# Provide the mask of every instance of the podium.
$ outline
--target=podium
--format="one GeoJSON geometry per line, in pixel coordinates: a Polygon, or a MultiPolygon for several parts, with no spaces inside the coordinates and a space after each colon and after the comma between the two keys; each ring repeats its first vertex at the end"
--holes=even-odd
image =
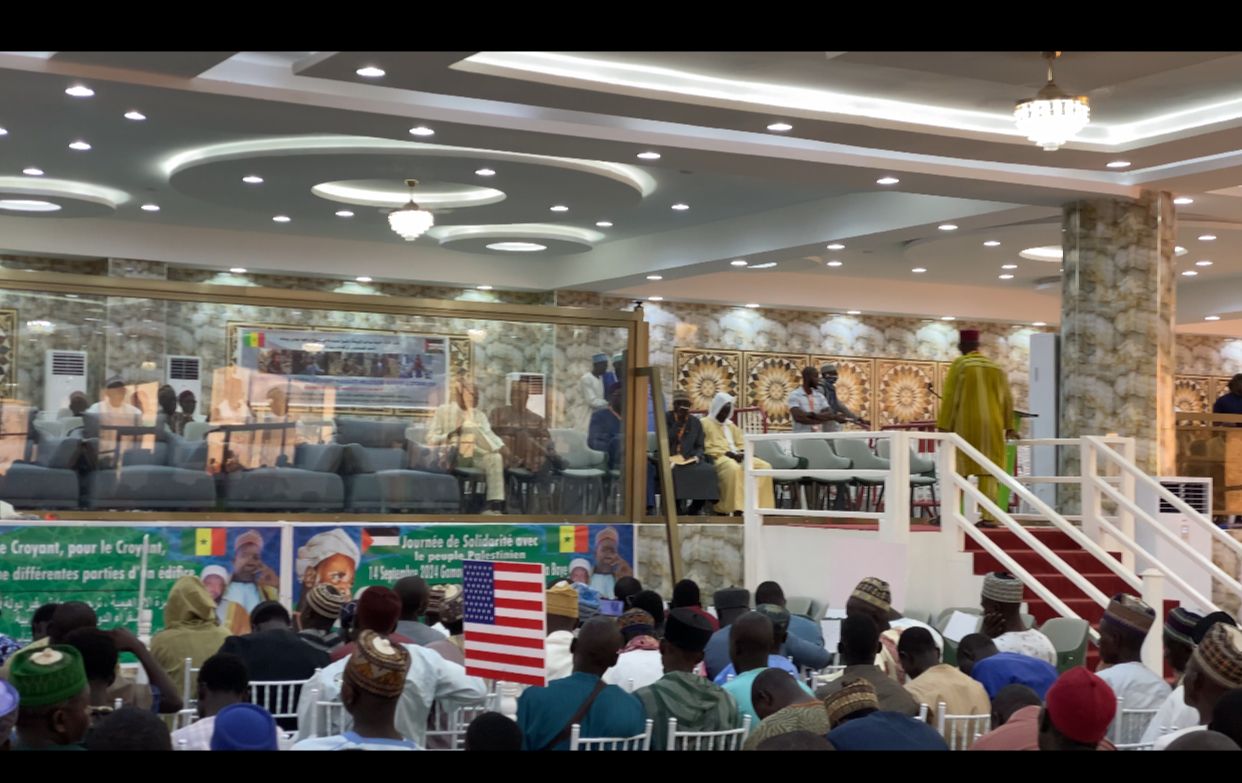
{"type": "Polygon", "coordinates": [[[1178,413],[1176,415],[1176,471],[1178,475],[1190,477],[1208,477],[1212,479],[1212,515],[1242,515],[1242,415],[1203,413],[1178,413]]]}

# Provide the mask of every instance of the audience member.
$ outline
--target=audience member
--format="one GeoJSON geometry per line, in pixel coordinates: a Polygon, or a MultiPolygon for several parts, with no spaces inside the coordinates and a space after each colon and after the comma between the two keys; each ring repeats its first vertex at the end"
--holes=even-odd
{"type": "Polygon", "coordinates": [[[200,670],[197,688],[197,713],[199,717],[194,723],[172,732],[173,747],[178,750],[209,750],[217,714],[226,707],[247,701],[249,693],[249,674],[245,662],[240,656],[222,651],[207,659],[200,670]]]}
{"type": "Polygon", "coordinates": [[[425,580],[417,576],[408,576],[397,581],[393,588],[401,602],[400,618],[396,628],[397,633],[410,639],[413,644],[427,644],[445,639],[446,635],[420,622],[420,618],[427,613],[431,592],[425,580]]]}
{"type": "Polygon", "coordinates": [[[904,684],[905,674],[901,669],[897,646],[901,633],[891,628],[890,619],[892,612],[892,595],[889,583],[876,577],[866,577],[859,582],[847,600],[845,608],[847,618],[860,615],[871,617],[879,632],[881,648],[874,660],[877,667],[900,684],[904,684]]]}
{"type": "Polygon", "coordinates": [[[1002,687],[993,698],[991,708],[991,731],[974,740],[970,750],[1013,751],[1025,751],[1038,750],[1039,719],[1042,708],[1042,700],[1033,688],[1020,684],[1010,684],[1002,687]]]}
{"type": "Polygon", "coordinates": [[[31,623],[32,641],[38,641],[44,639],[48,634],[48,627],[56,610],[61,605],[58,603],[47,603],[38,607],[32,616],[31,623]]]}
{"type": "Polygon", "coordinates": [[[573,632],[578,623],[579,611],[578,593],[564,581],[557,583],[546,591],[546,619],[548,634],[545,646],[545,664],[549,681],[569,676],[573,670],[572,644],[574,639],[573,632]]]}
{"type": "MultiPolygon", "coordinates": [[[[278,681],[307,680],[318,669],[329,665],[329,655],[303,642],[293,630],[289,613],[280,603],[269,601],[257,605],[250,615],[251,634],[229,637],[218,652],[236,655],[243,661],[250,679],[256,681],[278,681]]],[[[278,711],[286,711],[286,705],[282,705],[278,705],[278,711]]],[[[292,728],[291,722],[286,728],[292,728]]]]}
{"type": "Polygon", "coordinates": [[[1048,691],[1045,704],[1039,719],[1038,746],[1041,751],[1095,751],[1105,736],[1117,710],[1116,696],[1106,682],[1080,665],[1063,673],[1048,691]]]}
{"type": "Polygon", "coordinates": [[[1008,685],[1016,684],[1028,686],[1042,699],[1059,675],[1056,668],[1042,659],[1015,653],[1000,653],[992,639],[982,633],[968,634],[959,643],[957,654],[958,667],[962,672],[982,684],[989,697],[994,698],[999,691],[1008,685]]]}
{"type": "Polygon", "coordinates": [[[666,748],[668,718],[677,718],[679,729],[689,731],[720,731],[740,727],[741,719],[736,702],[724,689],[693,672],[703,659],[703,651],[711,635],[711,629],[705,618],[688,607],[678,607],[670,611],[660,648],[663,676],[654,683],[635,692],[646,714],[654,723],[651,747],[657,751],[666,748]]]}
{"type": "Polygon", "coordinates": [[[1215,622],[1205,633],[1189,660],[1183,680],[1186,704],[1198,710],[1199,724],[1159,737],[1154,744],[1155,750],[1162,750],[1179,737],[1190,732],[1201,731],[1213,721],[1216,705],[1226,693],[1235,688],[1242,688],[1242,632],[1235,626],[1222,622],[1215,622]]]}
{"type": "Polygon", "coordinates": [[[642,591],[643,589],[641,582],[633,576],[625,576],[616,580],[614,587],[614,593],[615,599],[621,601],[626,608],[631,608],[630,597],[642,591]]]}
{"type": "Polygon", "coordinates": [[[527,750],[568,750],[572,724],[580,724],[582,737],[630,737],[644,732],[645,720],[642,705],[636,697],[604,682],[602,676],[617,660],[622,637],[613,620],[600,617],[587,622],[571,645],[573,656],[573,672],[570,676],[549,682],[547,686],[529,688],[519,697],[517,722],[523,733],[523,747],[527,750]]]}
{"type": "Polygon", "coordinates": [[[301,641],[316,650],[328,654],[343,641],[341,636],[332,632],[332,628],[337,622],[349,597],[330,585],[321,583],[310,589],[305,595],[303,611],[299,614],[300,628],[298,635],[301,641]]]}
{"type": "Polygon", "coordinates": [[[921,720],[895,712],[879,710],[875,690],[868,681],[859,679],[844,683],[842,688],[827,698],[825,704],[832,730],[827,734],[827,740],[838,750],[948,750],[945,741],[933,727],[921,720]]]}
{"type": "Polygon", "coordinates": [[[817,689],[816,696],[824,700],[841,689],[846,682],[862,678],[870,683],[878,698],[879,709],[913,716],[918,714],[919,707],[909,692],[881,670],[876,664],[876,657],[881,648],[879,630],[869,614],[855,614],[842,620],[838,650],[841,662],[845,667],[840,676],[817,689]]]}
{"type": "Polygon", "coordinates": [[[522,750],[523,734],[515,721],[497,712],[486,712],[474,718],[468,725],[464,740],[464,751],[495,751],[510,752],[522,750]]]}
{"type": "Polygon", "coordinates": [[[1096,672],[1122,701],[1122,709],[1159,709],[1170,694],[1170,688],[1160,675],[1147,668],[1141,661],[1143,642],[1155,619],[1155,611],[1135,596],[1120,594],[1113,598],[1099,624],[1099,653],[1103,665],[1096,672]]]}
{"type": "Polygon", "coordinates": [[[631,693],[636,689],[648,686],[660,679],[663,673],[663,667],[659,641],[654,635],[654,625],[651,615],[643,609],[629,609],[616,621],[622,634],[624,646],[620,651],[617,663],[606,672],[603,678],[606,683],[620,686],[631,693]]]}
{"type": "Polygon", "coordinates": [[[280,750],[278,730],[273,716],[261,706],[243,702],[229,705],[221,709],[217,714],[210,742],[210,751],[276,751],[280,750]]]}
{"type": "Polygon", "coordinates": [[[1223,734],[1215,731],[1207,730],[1187,734],[1182,736],[1170,743],[1166,750],[1175,751],[1233,751],[1242,750],[1234,740],[1223,734]]]}
{"type": "Polygon", "coordinates": [[[1206,728],[1210,731],[1221,733],[1237,743],[1242,744],[1242,689],[1232,689],[1223,695],[1218,701],[1214,710],[1212,720],[1206,728]]]}
{"type": "Polygon", "coordinates": [[[96,628],[78,628],[68,634],[63,642],[77,649],[81,657],[89,688],[89,701],[92,726],[113,712],[114,701],[109,694],[109,690],[115,681],[118,661],[118,654],[116,646],[111,635],[96,628]]]}
{"type": "Polygon", "coordinates": [[[1177,730],[1199,724],[1198,712],[1186,703],[1183,678],[1190,657],[1196,645],[1194,636],[1197,626],[1204,618],[1181,607],[1176,607],[1169,612],[1163,628],[1164,659],[1173,670],[1176,678],[1175,686],[1150,721],[1140,740],[1144,744],[1151,744],[1168,730],[1177,730]]]}
{"type": "MultiPolygon", "coordinates": [[[[357,614],[351,632],[354,638],[358,638],[362,631],[370,630],[390,640],[395,644],[407,645],[416,643],[411,639],[396,632],[401,611],[402,603],[395,591],[384,586],[376,585],[365,588],[358,600],[357,614]]],[[[351,641],[333,649],[330,654],[330,659],[334,662],[348,657],[355,648],[355,642],[351,641]]]]}
{"type": "Polygon", "coordinates": [[[360,633],[354,649],[346,661],[339,698],[352,720],[352,729],[339,734],[302,740],[294,746],[294,750],[421,750],[420,746],[399,732],[396,725],[396,712],[404,691],[412,659],[409,650],[417,649],[417,645],[396,643],[369,629],[364,629],[360,633]]]}
{"type": "Polygon", "coordinates": [[[657,639],[663,635],[663,629],[666,612],[665,604],[660,594],[652,590],[643,590],[633,595],[630,601],[630,607],[646,611],[653,618],[653,631],[651,635],[655,636],[657,639]]]}
{"type": "MultiPolygon", "coordinates": [[[[217,652],[230,635],[226,629],[218,625],[214,602],[198,576],[188,575],[178,579],[171,589],[164,610],[164,628],[152,637],[151,653],[174,682],[182,682],[186,660],[190,658],[190,665],[196,668],[217,652]]],[[[196,679],[191,675],[190,686],[194,690],[196,679]]]]}
{"type": "MultiPolygon", "coordinates": [[[[753,707],[752,696],[753,682],[761,672],[773,664],[780,640],[785,632],[776,628],[770,614],[756,610],[743,615],[728,627],[732,630],[730,637],[730,668],[737,672],[731,681],[723,671],[724,677],[718,677],[724,688],[733,698],[741,715],[750,715],[751,726],[757,726],[760,720],[753,707]]],[[[799,686],[809,696],[815,695],[798,679],[799,686]]],[[[797,671],[790,673],[791,678],[797,678],[797,671]]],[[[785,612],[778,607],[770,607],[778,612],[785,612]]]]}
{"type": "Polygon", "coordinates": [[[982,631],[993,639],[998,651],[1027,655],[1041,659],[1054,666],[1057,662],[1056,651],[1050,640],[1041,632],[1033,628],[1027,629],[1020,612],[1024,589],[1022,582],[1008,572],[995,572],[985,576],[981,599],[983,614],[982,631]]]}
{"type": "MultiPolygon", "coordinates": [[[[669,605],[670,609],[686,608],[691,610],[707,619],[714,632],[720,628],[720,624],[716,617],[705,610],[702,606],[700,589],[698,584],[689,579],[683,579],[674,586],[669,605]]],[[[619,580],[617,591],[620,599],[621,586],[619,580]]]]}
{"type": "MultiPolygon", "coordinates": [[[[785,645],[788,638],[789,612],[783,608],[772,604],[759,604],[754,611],[763,615],[771,621],[773,630],[772,648],[765,666],[781,669],[796,677],[800,675],[799,669],[784,653],[785,645]]],[[[718,673],[714,680],[718,684],[723,684],[737,673],[735,666],[731,663],[718,673]]]]}
{"type": "Polygon", "coordinates": [[[82,750],[82,741],[90,726],[89,689],[80,654],[72,646],[57,644],[34,650],[23,650],[12,656],[9,680],[19,695],[18,713],[13,744],[13,750],[82,750]]]}
{"type": "Polygon", "coordinates": [[[812,696],[808,697],[804,689],[799,687],[799,681],[789,677],[779,670],[770,668],[764,670],[755,678],[752,688],[752,704],[760,722],[757,727],[752,725],[749,736],[745,740],[744,749],[753,750],[763,741],[776,735],[797,731],[805,731],[824,736],[830,729],[824,702],[812,696]]]}
{"type": "MultiPolygon", "coordinates": [[[[824,646],[822,629],[819,623],[807,617],[792,613],[789,628],[790,642],[804,642],[822,650],[824,646]]],[[[762,583],[756,588],[754,596],[756,604],[773,604],[787,609],[787,602],[786,597],[780,584],[774,581],[767,581],[762,583]]],[[[799,664],[814,668],[821,668],[829,664],[829,660],[818,666],[807,663],[799,664]]]]}
{"type": "Polygon", "coordinates": [[[97,722],[90,731],[84,743],[88,751],[172,751],[169,732],[163,720],[150,711],[126,706],[108,715],[97,722]]]}
{"type": "Polygon", "coordinates": [[[824,736],[804,731],[796,731],[775,735],[758,744],[754,749],[758,751],[830,751],[835,749],[824,736]]]}
{"type": "Polygon", "coordinates": [[[714,679],[729,663],[730,633],[728,629],[732,622],[750,610],[750,592],[743,588],[726,588],[715,592],[713,599],[719,626],[710,640],[705,650],[704,665],[707,676],[714,679]]]}
{"type": "Polygon", "coordinates": [[[917,703],[928,705],[927,723],[937,724],[939,704],[943,702],[948,715],[986,715],[990,713],[991,705],[987,693],[982,685],[953,666],[941,662],[939,653],[930,634],[923,628],[911,628],[903,633],[899,642],[899,654],[903,668],[909,678],[905,686],[917,703]]]}

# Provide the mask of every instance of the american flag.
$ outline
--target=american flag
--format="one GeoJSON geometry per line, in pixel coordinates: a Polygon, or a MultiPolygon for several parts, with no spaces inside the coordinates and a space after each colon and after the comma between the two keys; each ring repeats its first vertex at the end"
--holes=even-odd
{"type": "Polygon", "coordinates": [[[545,570],[542,564],[465,560],[463,564],[464,576],[464,648],[467,673],[474,676],[541,686],[546,684],[545,653],[546,619],[546,600],[544,590],[545,570]]]}

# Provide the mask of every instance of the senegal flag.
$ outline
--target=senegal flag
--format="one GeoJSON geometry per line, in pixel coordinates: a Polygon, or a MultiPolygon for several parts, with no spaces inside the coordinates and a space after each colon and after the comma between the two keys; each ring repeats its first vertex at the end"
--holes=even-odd
{"type": "Polygon", "coordinates": [[[195,535],[195,556],[222,556],[226,554],[227,548],[227,528],[198,528],[195,535]]]}
{"type": "Polygon", "coordinates": [[[246,333],[244,345],[247,347],[256,348],[260,348],[265,347],[265,335],[261,332],[250,332],[246,333]]]}
{"type": "Polygon", "coordinates": [[[561,553],[585,553],[589,551],[589,527],[584,525],[577,526],[559,526],[556,550],[561,553]]]}

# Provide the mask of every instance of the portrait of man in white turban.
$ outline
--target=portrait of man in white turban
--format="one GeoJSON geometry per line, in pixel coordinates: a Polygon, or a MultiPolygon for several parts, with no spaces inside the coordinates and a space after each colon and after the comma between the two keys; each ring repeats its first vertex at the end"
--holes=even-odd
{"type": "Polygon", "coordinates": [[[351,595],[360,558],[360,551],[356,542],[340,527],[314,536],[298,549],[295,567],[301,581],[303,596],[318,584],[325,583],[331,585],[344,595],[351,595]]]}

